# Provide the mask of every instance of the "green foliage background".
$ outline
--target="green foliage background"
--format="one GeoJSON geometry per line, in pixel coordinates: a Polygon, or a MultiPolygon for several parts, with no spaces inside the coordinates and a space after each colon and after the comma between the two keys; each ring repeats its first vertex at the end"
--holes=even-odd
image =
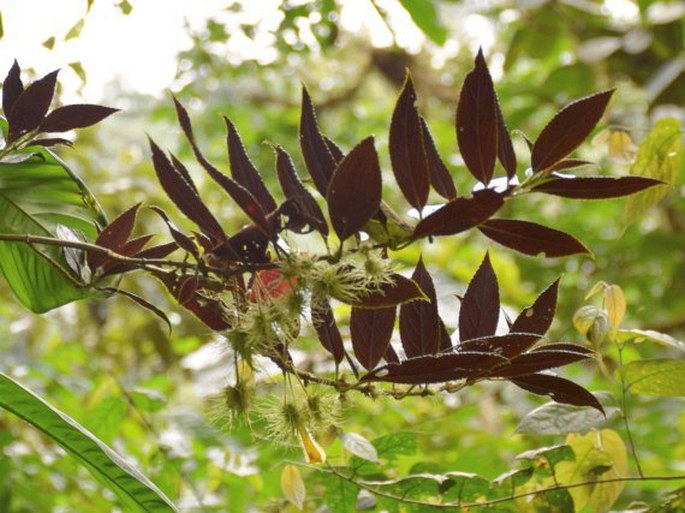
{"type": "MultiPolygon", "coordinates": [[[[683,2],[625,1],[636,13],[633,21],[610,16],[600,2],[482,3],[439,1],[373,3],[395,39],[394,47],[372,47],[368,34],[350,32],[338,22],[343,1],[283,2],[278,9],[280,25],[273,35],[275,56],[267,62],[244,60],[230,51],[230,34],[222,20],[241,14],[238,1],[193,35],[193,47],[179,55],[179,73],[171,89],[190,108],[200,144],[212,162],[226,161],[222,113],[232,118],[263,175],[275,182],[272,151],[263,141],[278,142],[296,156],[301,82],[305,82],[317,106],[321,128],[347,150],[368,134],[375,134],[384,169],[388,169],[387,134],[390,116],[407,68],[411,69],[423,112],[462,194],[467,194],[469,179],[455,148],[454,117],[458,88],[480,43],[497,73],[495,86],[509,125],[534,138],[552,114],[572,99],[604,88],[619,87],[603,130],[625,130],[636,143],[645,140],[657,119],[667,115],[683,122],[685,100],[683,2]],[[426,37],[419,50],[400,47],[393,19],[398,12],[409,16],[426,37]],[[477,22],[492,28],[493,41],[477,41],[465,27],[477,22]]],[[[154,281],[126,278],[128,288],[143,293],[170,315],[175,328],[170,336],[155,317],[121,298],[75,303],[41,317],[23,312],[4,282],[0,284],[0,370],[25,384],[133,461],[183,511],[296,511],[285,499],[280,484],[281,466],[287,461],[302,462],[301,450],[252,438],[263,426],[228,425],[219,400],[211,398],[226,384],[231,365],[215,335],[176,307],[154,281]]],[[[673,121],[670,139],[655,136],[639,150],[657,158],[656,164],[639,155],[635,165],[672,183],[661,202],[635,219],[630,216],[639,205],[626,201],[574,202],[532,197],[508,207],[507,217],[544,221],[554,217],[555,227],[579,237],[595,255],[549,260],[519,256],[491,244],[475,233],[405,250],[396,258],[413,263],[419,250],[426,255],[448,309],[443,315],[455,327],[458,302],[447,295],[464,289],[488,247],[500,281],[503,302],[517,312],[529,304],[544,287],[563,273],[553,339],[584,342],[571,320],[591,286],[600,280],[622,286],[629,306],[624,327],[656,330],[681,339],[685,338],[685,204],[683,200],[684,159],[667,160],[683,133],[673,121]]],[[[405,437],[381,455],[381,465],[355,461],[334,435],[323,441],[330,463],[357,465],[360,477],[400,477],[410,473],[472,472],[491,479],[519,466],[514,457],[525,450],[564,443],[564,436],[519,434],[514,428],[541,401],[510,386],[489,383],[452,395],[394,401],[350,398],[342,430],[363,435],[382,448],[386,436],[405,437]]],[[[146,145],[146,132],[188,161],[191,149],[182,144],[171,101],[127,95],[125,112],[79,135],[75,150],[61,154],[90,187],[111,218],[136,201],[169,206],[154,178],[146,145]]],[[[0,511],[111,511],[113,497],[53,442],[4,412],[0,416],[0,511]]],[[[685,460],[683,393],[674,398],[628,395],[626,405],[644,474],[672,475],[682,471],[685,460]]],[[[592,365],[573,365],[566,375],[593,391],[617,390],[613,372],[619,361],[682,356],[682,349],[646,342],[627,346],[620,356],[610,344],[605,347],[607,374],[592,365]]],[[[352,511],[357,494],[331,477],[302,468],[307,490],[304,510],[313,512],[326,499],[330,511],[352,511]]],[[[647,503],[656,511],[667,496],[661,481],[630,482],[613,508],[622,512],[632,503],[647,503]]],[[[616,162],[616,151],[599,137],[581,149],[581,157],[597,162],[607,176],[635,172],[629,163],[616,162]]],[[[226,224],[241,222],[212,186],[191,169],[206,200],[226,224]]],[[[380,498],[378,505],[392,511],[428,511],[380,498]]],[[[603,426],[617,431],[625,442],[627,434],[619,415],[611,415],[603,426]]],[[[153,216],[142,216],[146,229],[163,233],[153,216]]],[[[246,36],[254,37],[260,26],[242,24],[246,36]]],[[[393,204],[391,179],[387,179],[384,194],[393,204]]],[[[123,99],[115,95],[105,101],[116,106],[123,99]]],[[[122,10],[135,8],[135,2],[122,2],[122,10]]],[[[519,137],[517,151],[526,145],[519,137]]]]}

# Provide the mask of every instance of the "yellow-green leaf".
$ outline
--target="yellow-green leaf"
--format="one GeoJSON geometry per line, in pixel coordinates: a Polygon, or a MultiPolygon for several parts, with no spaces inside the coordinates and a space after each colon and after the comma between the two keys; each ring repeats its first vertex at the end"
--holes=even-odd
{"type": "Polygon", "coordinates": [[[685,396],[685,381],[683,377],[685,373],[685,360],[660,359],[629,362],[622,369],[623,379],[630,391],[637,394],[646,395],[675,396],[685,396]]]}
{"type": "Polygon", "coordinates": [[[305,486],[299,470],[295,465],[288,464],[283,467],[281,474],[281,489],[286,499],[298,509],[302,510],[306,496],[305,486]]]}
{"type": "Polygon", "coordinates": [[[81,18],[73,25],[67,33],[64,39],[65,41],[79,37],[81,33],[85,23],[85,19],[81,18]]]}
{"type": "MultiPolygon", "coordinates": [[[[566,438],[566,444],[572,447],[575,457],[575,461],[560,461],[555,468],[557,482],[562,485],[584,482],[607,480],[625,476],[627,469],[627,455],[625,446],[621,438],[615,431],[606,429],[601,431],[594,431],[585,435],[569,434],[566,438]]],[[[591,511],[595,513],[606,513],[618,498],[624,487],[624,483],[618,482],[602,483],[598,482],[587,486],[575,487],[569,490],[573,499],[576,511],[591,511]]]]}
{"type": "Polygon", "coordinates": [[[619,327],[626,313],[626,302],[624,294],[621,288],[617,285],[610,285],[604,289],[604,297],[605,307],[608,315],[609,323],[613,332],[615,332],[619,327]]]}
{"type": "Polygon", "coordinates": [[[645,140],[640,144],[636,160],[629,171],[631,175],[653,178],[661,180],[666,184],[652,187],[631,196],[627,199],[623,215],[623,225],[624,229],[632,223],[641,218],[648,209],[658,203],[668,192],[675,181],[680,169],[682,156],[681,127],[677,119],[667,118],[658,121],[654,126],[645,140]]]}

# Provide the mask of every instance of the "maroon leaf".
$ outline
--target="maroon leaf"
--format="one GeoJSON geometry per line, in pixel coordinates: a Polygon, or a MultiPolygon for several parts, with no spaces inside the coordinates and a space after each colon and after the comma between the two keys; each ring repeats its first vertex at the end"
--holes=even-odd
{"type": "Polygon", "coordinates": [[[490,262],[489,256],[487,252],[485,258],[468,286],[461,303],[459,314],[459,336],[462,341],[494,335],[497,327],[500,310],[499,292],[497,280],[490,262]]]}
{"type": "Polygon", "coordinates": [[[24,87],[20,75],[20,68],[17,61],[15,59],[2,85],[2,106],[5,118],[7,118],[17,100],[24,90],[24,87]]]}
{"type": "MultiPolygon", "coordinates": [[[[261,229],[254,225],[248,225],[232,236],[227,240],[225,245],[231,250],[221,253],[224,256],[238,255],[238,260],[249,263],[264,263],[270,261],[267,253],[269,238],[261,229]]],[[[218,256],[221,252],[215,251],[213,255],[218,256]]]]}
{"type": "Polygon", "coordinates": [[[613,89],[582,98],[568,105],[558,112],[542,131],[533,145],[531,156],[531,165],[533,172],[537,173],[548,169],[568,155],[580,145],[592,131],[601,118],[614,91],[613,89]]]}
{"type": "Polygon", "coordinates": [[[528,353],[522,354],[513,359],[510,364],[497,368],[487,374],[488,377],[494,377],[509,378],[528,375],[538,372],[560,367],[572,363],[589,358],[591,356],[582,352],[559,350],[540,349],[528,353]]]}
{"type": "Polygon", "coordinates": [[[593,357],[597,354],[593,350],[583,346],[577,344],[569,343],[553,343],[541,345],[537,348],[532,350],[532,353],[543,350],[555,350],[573,352],[579,353],[585,355],[589,357],[593,357]]]}
{"type": "Polygon", "coordinates": [[[531,348],[536,342],[540,340],[540,336],[529,333],[510,333],[506,335],[496,336],[489,336],[462,341],[458,347],[460,351],[486,353],[490,353],[499,355],[509,359],[517,356],[531,348]]]}
{"type": "Polygon", "coordinates": [[[257,170],[247,154],[241,139],[234,125],[228,118],[223,117],[227,128],[227,144],[232,177],[236,181],[250,192],[261,205],[265,212],[273,212],[277,207],[276,202],[265,186],[257,170]]]}
{"type": "Polygon", "coordinates": [[[52,147],[61,144],[63,144],[69,147],[73,147],[73,142],[67,139],[63,138],[42,138],[40,139],[35,139],[31,141],[27,146],[33,146],[52,147]]]}
{"type": "Polygon", "coordinates": [[[465,231],[478,225],[496,213],[504,205],[504,196],[490,189],[476,191],[471,198],[456,198],[444,205],[439,209],[426,217],[418,223],[414,230],[413,237],[415,239],[431,236],[452,235],[465,231]]]}
{"type": "Polygon", "coordinates": [[[174,101],[178,119],[186,137],[190,143],[196,158],[201,165],[210,176],[214,180],[223,188],[255,224],[265,233],[269,234],[269,226],[263,209],[252,194],[244,187],[221,172],[208,161],[202,154],[195,141],[191,123],[187,112],[181,103],[174,97],[174,101]]]}
{"type": "Polygon", "coordinates": [[[590,254],[589,250],[579,241],[567,233],[530,222],[517,220],[501,219],[489,219],[477,227],[482,233],[491,239],[505,246],[516,250],[527,255],[535,256],[543,252],[546,257],[558,257],[581,253],[590,254]]]}
{"type": "Polygon", "coordinates": [[[154,206],[148,207],[158,214],[163,220],[167,226],[168,229],[177,246],[183,249],[196,258],[199,259],[199,254],[197,246],[190,237],[179,231],[175,225],[161,208],[154,206]]]}
{"type": "Polygon", "coordinates": [[[224,240],[226,236],[218,222],[203,202],[197,193],[196,188],[187,181],[183,173],[175,168],[155,143],[150,139],[149,141],[152,153],[154,169],[161,184],[168,196],[185,215],[199,226],[202,231],[216,241],[224,240]]]}
{"type": "Polygon", "coordinates": [[[278,178],[285,197],[295,202],[303,215],[313,227],[316,230],[324,236],[328,236],[329,230],[321,209],[307,189],[305,188],[296,172],[291,158],[287,152],[280,146],[275,147],[277,156],[276,163],[278,178]]]}
{"type": "Polygon", "coordinates": [[[450,336],[444,323],[440,317],[438,319],[439,326],[440,348],[441,352],[447,351],[453,347],[452,341],[450,336]]]}
{"type": "Polygon", "coordinates": [[[384,356],[384,359],[389,363],[398,363],[401,361],[400,360],[395,350],[392,345],[388,345],[388,347],[384,356]]]}
{"type": "Polygon", "coordinates": [[[131,292],[125,290],[113,288],[105,288],[99,289],[108,292],[123,295],[140,306],[148,310],[157,316],[166,323],[170,333],[172,330],[172,326],[170,321],[164,312],[152,303],[141,297],[131,292]]]}
{"type": "Polygon", "coordinates": [[[524,309],[516,319],[510,328],[510,333],[531,333],[543,336],[549,329],[552,323],[556,307],[559,279],[557,279],[542,292],[531,306],[524,309]]]}
{"type": "Polygon", "coordinates": [[[576,159],[565,159],[559,161],[552,166],[548,171],[553,172],[583,167],[585,166],[596,165],[589,161],[582,160],[576,159]]]}
{"type": "Polygon", "coordinates": [[[339,365],[345,355],[342,337],[338,328],[329,303],[325,300],[320,300],[315,303],[320,306],[311,310],[312,323],[320,341],[323,346],[334,358],[336,365],[339,365]]]}
{"type": "Polygon", "coordinates": [[[446,199],[451,200],[457,197],[457,192],[452,178],[447,168],[441,158],[439,154],[426,122],[423,118],[420,118],[422,135],[430,182],[436,192],[446,199]]]}
{"type": "Polygon", "coordinates": [[[438,314],[437,301],[434,284],[421,259],[418,263],[412,276],[412,280],[417,283],[429,301],[418,301],[402,304],[400,310],[399,328],[401,341],[406,355],[409,358],[437,353],[442,349],[444,325],[441,325],[438,314]]]}
{"type": "MultiPolygon", "coordinates": [[[[131,257],[139,253],[154,236],[149,234],[128,241],[121,246],[116,252],[122,255],[131,257]]],[[[115,260],[109,260],[102,265],[102,270],[103,276],[109,276],[126,272],[136,269],[137,265],[122,263],[115,260]]]]}
{"type": "Polygon", "coordinates": [[[336,164],[336,165],[344,158],[344,154],[340,147],[332,140],[325,136],[323,136],[326,146],[331,154],[336,164]]]}
{"type": "Polygon", "coordinates": [[[616,177],[595,177],[553,178],[533,187],[533,191],[564,197],[576,199],[596,199],[615,198],[629,195],[653,186],[663,184],[662,181],[650,178],[633,176],[616,177]]]}
{"type": "Polygon", "coordinates": [[[370,309],[383,308],[418,300],[427,300],[426,296],[419,285],[413,280],[396,273],[392,273],[392,282],[382,285],[380,289],[362,297],[357,301],[353,303],[354,307],[370,309]]]}
{"type": "Polygon", "coordinates": [[[317,189],[322,196],[326,196],[329,184],[337,164],[331,149],[332,145],[321,133],[318,128],[315,111],[308,92],[303,87],[302,98],[302,105],[300,125],[300,145],[307,169],[317,189]]]}
{"type": "Polygon", "coordinates": [[[190,187],[198,194],[199,193],[194,182],[191,177],[189,172],[185,165],[174,155],[170,154],[172,164],[176,169],[185,179],[190,187]]]}
{"type": "Polygon", "coordinates": [[[333,227],[342,242],[352,235],[362,229],[366,222],[374,216],[380,207],[382,189],[380,168],[373,137],[368,137],[358,144],[340,163],[331,177],[326,196],[329,210],[329,216],[333,227]]]}
{"type": "Polygon", "coordinates": [[[137,258],[157,259],[161,259],[166,257],[180,247],[175,241],[166,243],[151,247],[139,252],[134,255],[137,258]]]}
{"type": "Polygon", "coordinates": [[[39,130],[43,132],[64,132],[75,129],[87,127],[95,124],[112,114],[120,110],[104,106],[87,104],[74,104],[56,108],[40,123],[39,130]]]}
{"type": "MultiPolygon", "coordinates": [[[[102,247],[107,248],[119,253],[128,240],[132,232],[141,203],[138,203],[121,214],[106,226],[99,234],[96,239],[95,244],[102,247]]],[[[87,259],[89,265],[93,270],[105,263],[108,259],[104,254],[100,253],[89,252],[87,259]]]]}
{"type": "Polygon", "coordinates": [[[373,369],[387,352],[394,327],[396,312],[396,306],[378,309],[369,309],[351,308],[350,332],[353,350],[357,359],[365,369],[369,370],[373,369]]]}
{"type": "Polygon", "coordinates": [[[463,159],[468,169],[476,179],[487,185],[492,178],[497,154],[497,134],[498,130],[496,106],[496,96],[492,80],[481,49],[476,57],[474,69],[466,75],[460,94],[457,111],[456,125],[458,145],[463,159]]]}
{"type": "Polygon", "coordinates": [[[543,374],[530,374],[532,375],[518,377],[510,380],[516,385],[534,394],[550,396],[555,401],[561,403],[579,406],[589,406],[598,410],[604,414],[604,410],[599,402],[592,394],[582,387],[568,380],[555,376],[543,374]]]}
{"type": "Polygon", "coordinates": [[[179,303],[191,312],[207,326],[216,331],[222,331],[231,327],[226,317],[227,307],[221,300],[211,296],[197,292],[192,297],[188,297],[183,291],[187,292],[186,283],[187,279],[193,277],[178,277],[169,273],[157,273],[156,275],[179,302],[179,303]],[[180,303],[179,298],[183,298],[184,302],[180,303]]]}
{"type": "Polygon", "coordinates": [[[506,172],[507,178],[510,179],[516,175],[517,162],[512,141],[501,111],[497,97],[495,97],[498,130],[497,133],[497,138],[498,156],[499,160],[506,172]]]}
{"type": "Polygon", "coordinates": [[[417,98],[409,73],[407,75],[402,91],[396,103],[391,122],[389,136],[389,150],[392,167],[398,186],[410,205],[420,212],[426,204],[429,190],[429,177],[426,157],[423,145],[423,136],[418,111],[416,105],[417,98]]]}
{"type": "Polygon", "coordinates": [[[406,384],[414,384],[437,383],[466,378],[478,375],[487,370],[508,362],[508,360],[500,355],[475,352],[457,352],[412,358],[401,362],[388,364],[362,377],[360,381],[381,381],[406,384]]]}
{"type": "Polygon", "coordinates": [[[8,141],[9,143],[24,133],[37,129],[40,124],[43,120],[51,104],[55,88],[57,76],[59,70],[56,70],[29,85],[16,99],[12,108],[9,112],[5,112],[9,126],[8,141]]]}

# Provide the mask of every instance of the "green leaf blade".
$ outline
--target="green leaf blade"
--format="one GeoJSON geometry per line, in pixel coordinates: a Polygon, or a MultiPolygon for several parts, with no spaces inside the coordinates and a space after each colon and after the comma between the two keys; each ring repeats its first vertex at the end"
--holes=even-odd
{"type": "Polygon", "coordinates": [[[86,467],[98,481],[117,495],[129,511],[137,511],[147,513],[163,513],[178,511],[172,502],[146,477],[124,460],[120,456],[78,423],[62,412],[54,408],[5,374],[0,372],[0,406],[21,418],[43,432],[86,467]]]}
{"type": "Polygon", "coordinates": [[[624,382],[631,392],[641,395],[654,395],[672,397],[685,396],[685,382],[682,378],[685,374],[685,360],[663,359],[655,359],[630,362],[623,367],[621,371],[623,375],[624,382]]]}

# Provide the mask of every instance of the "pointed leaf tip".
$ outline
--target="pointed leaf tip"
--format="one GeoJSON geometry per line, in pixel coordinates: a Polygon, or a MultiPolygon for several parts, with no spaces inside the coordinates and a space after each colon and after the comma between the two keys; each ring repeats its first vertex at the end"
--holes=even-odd
{"type": "Polygon", "coordinates": [[[533,172],[541,172],[551,167],[568,155],[580,145],[592,131],[601,118],[615,89],[611,89],[582,98],[571,103],[558,112],[542,131],[533,145],[531,153],[531,165],[533,172]]]}
{"type": "Polygon", "coordinates": [[[498,324],[500,309],[499,290],[496,276],[492,267],[488,252],[482,262],[468,286],[461,303],[459,314],[459,336],[461,341],[494,335],[498,324]]]}

